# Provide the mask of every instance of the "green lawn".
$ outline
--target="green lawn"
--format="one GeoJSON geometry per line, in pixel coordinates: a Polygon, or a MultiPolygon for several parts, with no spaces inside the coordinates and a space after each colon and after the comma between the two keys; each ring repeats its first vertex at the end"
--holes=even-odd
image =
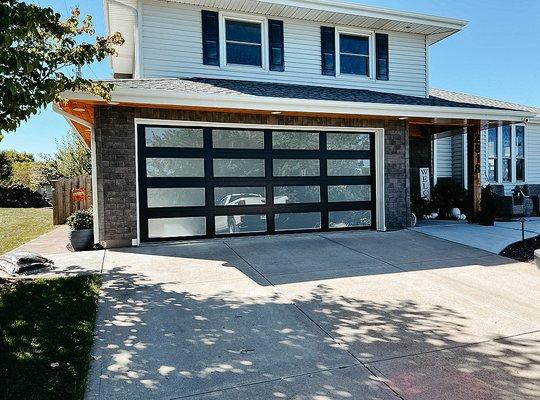
{"type": "Polygon", "coordinates": [[[0,286],[0,399],[10,400],[19,399],[55,399],[70,400],[83,398],[90,355],[100,281],[96,274],[65,278],[43,279],[0,286]]]}
{"type": "Polygon", "coordinates": [[[49,231],[53,228],[52,208],[0,208],[0,255],[5,253],[49,231]]]}

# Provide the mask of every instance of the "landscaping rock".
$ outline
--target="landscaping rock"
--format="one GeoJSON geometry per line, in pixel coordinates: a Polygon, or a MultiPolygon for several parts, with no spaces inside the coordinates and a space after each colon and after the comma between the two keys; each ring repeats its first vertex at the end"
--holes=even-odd
{"type": "Polygon", "coordinates": [[[46,269],[50,269],[54,266],[54,262],[51,260],[41,256],[39,254],[27,252],[18,252],[16,253],[8,253],[0,257],[0,269],[11,275],[23,275],[41,272],[46,269]]]}

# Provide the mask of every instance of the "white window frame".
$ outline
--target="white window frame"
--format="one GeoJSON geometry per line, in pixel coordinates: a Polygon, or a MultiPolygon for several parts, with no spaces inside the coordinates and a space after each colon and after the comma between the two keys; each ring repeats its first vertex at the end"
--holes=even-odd
{"type": "Polygon", "coordinates": [[[220,68],[229,70],[252,71],[268,71],[268,38],[267,29],[268,21],[266,17],[252,16],[248,16],[243,14],[219,12],[219,26],[220,58],[220,68]],[[226,42],[226,20],[232,20],[244,22],[261,24],[261,66],[236,64],[227,64],[227,57],[226,53],[227,49],[226,42]]]}
{"type": "Polygon", "coordinates": [[[375,44],[375,32],[373,31],[340,27],[335,27],[335,47],[336,55],[335,59],[336,71],[336,78],[363,80],[367,80],[371,81],[375,80],[376,73],[375,72],[376,65],[375,64],[375,52],[374,48],[375,44]],[[350,74],[346,73],[341,73],[341,69],[340,58],[341,58],[340,39],[341,34],[353,36],[365,37],[369,38],[368,42],[369,48],[368,54],[369,60],[368,58],[369,73],[367,76],[363,75],[350,74]]]}
{"type": "MultiPolygon", "coordinates": [[[[507,157],[503,157],[503,140],[502,135],[503,127],[502,125],[497,127],[497,180],[488,182],[497,184],[510,185],[523,184],[527,182],[528,173],[527,162],[528,155],[527,136],[527,132],[526,125],[522,124],[511,124],[511,134],[510,138],[511,142],[510,166],[511,164],[510,180],[506,181],[503,180],[503,158],[509,158],[507,157]],[[516,180],[516,174],[517,147],[516,145],[516,127],[521,125],[524,129],[524,176],[524,180],[516,180]]],[[[486,173],[489,165],[489,158],[488,149],[486,148],[486,173]]],[[[489,146],[488,131],[486,129],[486,134],[487,138],[486,142],[486,146],[489,146]]]]}

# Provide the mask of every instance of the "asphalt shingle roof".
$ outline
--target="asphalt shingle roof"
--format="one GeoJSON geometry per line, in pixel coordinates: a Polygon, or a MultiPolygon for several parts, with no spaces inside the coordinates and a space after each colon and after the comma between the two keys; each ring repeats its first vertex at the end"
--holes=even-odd
{"type": "Polygon", "coordinates": [[[540,113],[540,109],[533,108],[510,103],[436,89],[432,89],[428,98],[386,93],[360,89],[338,88],[290,84],[203,78],[157,78],[155,79],[120,79],[108,81],[121,88],[160,90],[201,94],[209,94],[239,96],[253,96],[313,100],[320,100],[367,103],[448,107],[454,107],[484,109],[499,109],[536,112],[540,113]]]}

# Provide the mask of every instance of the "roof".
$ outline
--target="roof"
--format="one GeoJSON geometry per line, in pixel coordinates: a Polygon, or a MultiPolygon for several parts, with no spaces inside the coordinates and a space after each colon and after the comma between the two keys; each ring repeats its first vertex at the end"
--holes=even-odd
{"type": "MultiPolygon", "coordinates": [[[[248,81],[203,78],[157,78],[153,79],[120,79],[105,81],[116,85],[112,95],[112,101],[116,103],[209,108],[238,109],[257,111],[295,112],[329,114],[339,114],[371,116],[437,118],[508,121],[519,121],[536,115],[526,110],[507,107],[494,104],[482,104],[447,98],[438,94],[434,94],[427,98],[380,92],[369,90],[248,81]]],[[[72,100],[99,102],[104,100],[83,92],[65,92],[61,95],[72,100]]]]}
{"type": "MultiPolygon", "coordinates": [[[[467,22],[458,19],[366,6],[348,1],[322,0],[163,0],[154,4],[157,6],[174,7],[173,3],[181,3],[208,9],[274,17],[286,19],[293,19],[309,21],[330,25],[356,27],[373,30],[403,32],[426,35],[429,44],[435,43],[463,29],[467,22]]],[[[125,44],[118,49],[118,57],[112,57],[111,62],[115,73],[133,74],[135,66],[133,62],[137,38],[134,32],[140,10],[140,6],[137,0],[103,0],[107,33],[119,31],[125,40],[125,44]]]]}
{"type": "Polygon", "coordinates": [[[437,89],[433,89],[429,98],[404,95],[368,90],[275,83],[252,81],[245,81],[221,79],[199,78],[158,78],[154,79],[120,79],[105,81],[116,84],[116,88],[172,91],[176,92],[223,95],[234,97],[241,96],[248,96],[312,100],[319,100],[362,103],[449,107],[488,109],[496,109],[528,111],[524,108],[511,107],[511,103],[506,103],[494,101],[488,102],[477,101],[475,96],[459,95],[455,93],[437,89]]]}
{"type": "Polygon", "coordinates": [[[491,107],[512,110],[525,111],[537,114],[540,118],[540,108],[523,105],[515,103],[506,102],[501,100],[492,99],[484,97],[445,90],[432,88],[434,89],[430,89],[430,97],[442,99],[453,102],[473,104],[485,107],[491,107]]]}

